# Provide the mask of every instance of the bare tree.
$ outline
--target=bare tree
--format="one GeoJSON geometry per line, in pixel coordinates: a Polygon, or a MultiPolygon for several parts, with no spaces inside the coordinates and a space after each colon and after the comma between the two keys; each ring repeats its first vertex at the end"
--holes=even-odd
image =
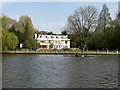
{"type": "Polygon", "coordinates": [[[90,33],[95,30],[97,17],[97,9],[95,7],[91,6],[86,6],[88,7],[81,7],[74,11],[73,15],[70,15],[68,18],[67,24],[65,30],[70,34],[74,34],[75,38],[74,38],[78,47],[78,45],[83,49],[85,49],[86,48],[88,43],[89,43],[90,39],[90,33]]]}

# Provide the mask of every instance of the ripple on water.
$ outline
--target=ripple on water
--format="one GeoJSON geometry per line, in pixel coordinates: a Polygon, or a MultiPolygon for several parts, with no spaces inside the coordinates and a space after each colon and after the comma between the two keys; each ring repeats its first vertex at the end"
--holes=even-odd
{"type": "Polygon", "coordinates": [[[117,56],[103,56],[101,55],[93,57],[84,57],[86,58],[80,57],[65,57],[62,55],[24,55],[20,54],[22,55],[3,55],[3,88],[16,88],[14,87],[23,88],[67,88],[108,88],[108,87],[112,88],[116,88],[118,85],[118,67],[117,56]]]}

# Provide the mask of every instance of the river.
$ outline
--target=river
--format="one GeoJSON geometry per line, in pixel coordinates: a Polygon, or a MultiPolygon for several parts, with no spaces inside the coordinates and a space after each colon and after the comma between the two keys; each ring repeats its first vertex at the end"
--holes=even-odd
{"type": "Polygon", "coordinates": [[[117,88],[118,86],[118,56],[116,55],[98,55],[91,57],[71,57],[69,56],[67,57],[63,55],[53,55],[27,54],[4,54],[2,57],[2,66],[3,72],[2,70],[3,76],[2,75],[3,83],[3,88],[117,88]]]}

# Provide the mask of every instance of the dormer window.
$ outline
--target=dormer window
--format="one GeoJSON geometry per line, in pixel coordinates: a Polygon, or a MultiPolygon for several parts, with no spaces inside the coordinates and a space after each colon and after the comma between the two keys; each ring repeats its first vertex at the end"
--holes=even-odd
{"type": "Polygon", "coordinates": [[[53,36],[50,37],[53,38],[53,36]]]}

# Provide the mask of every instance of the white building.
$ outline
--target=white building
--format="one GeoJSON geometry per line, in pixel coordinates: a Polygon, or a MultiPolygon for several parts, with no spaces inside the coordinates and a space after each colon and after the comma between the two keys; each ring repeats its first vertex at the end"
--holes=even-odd
{"type": "Polygon", "coordinates": [[[69,40],[67,35],[39,35],[35,34],[35,39],[36,39],[39,44],[40,42],[40,48],[46,48],[59,49],[66,48],[70,48],[70,38],[69,40]]]}

